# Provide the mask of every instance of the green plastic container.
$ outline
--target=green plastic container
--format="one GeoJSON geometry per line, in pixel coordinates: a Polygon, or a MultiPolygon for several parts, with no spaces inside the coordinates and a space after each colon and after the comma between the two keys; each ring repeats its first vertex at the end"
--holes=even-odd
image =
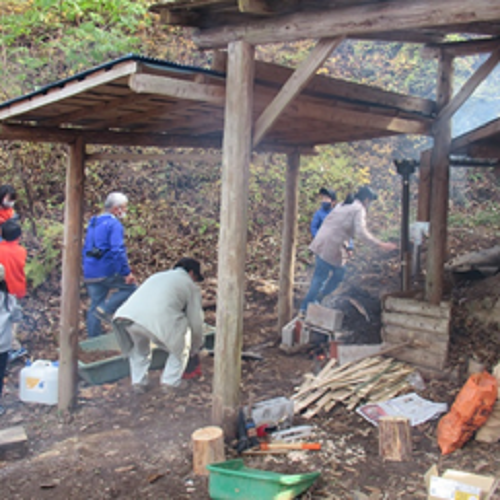
{"type": "Polygon", "coordinates": [[[320,472],[289,475],[245,467],[242,459],[236,459],[210,465],[206,467],[210,471],[209,484],[209,494],[211,499],[216,500],[291,500],[308,489],[320,475],[320,472]]]}

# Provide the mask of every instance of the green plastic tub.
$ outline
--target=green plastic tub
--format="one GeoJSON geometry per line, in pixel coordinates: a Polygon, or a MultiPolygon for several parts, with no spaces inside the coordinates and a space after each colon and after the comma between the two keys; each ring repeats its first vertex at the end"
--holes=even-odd
{"type": "Polygon", "coordinates": [[[216,500],[291,500],[305,491],[311,486],[319,476],[321,472],[289,475],[245,467],[242,458],[209,465],[206,467],[210,471],[209,482],[209,494],[211,499],[216,500]]]}
{"type": "MultiPolygon", "coordinates": [[[[78,360],[78,372],[80,377],[89,384],[94,385],[99,385],[116,381],[129,376],[130,372],[128,359],[118,355],[90,363],[84,363],[78,360]]],[[[104,335],[86,340],[79,343],[81,349],[88,352],[97,351],[121,351],[114,333],[109,333],[104,335]]],[[[152,352],[152,362],[150,368],[152,370],[162,369],[165,365],[168,353],[158,348],[153,347],[152,352]]],[[[205,346],[212,349],[214,342],[215,328],[205,324],[204,332],[205,340],[205,346]]]]}

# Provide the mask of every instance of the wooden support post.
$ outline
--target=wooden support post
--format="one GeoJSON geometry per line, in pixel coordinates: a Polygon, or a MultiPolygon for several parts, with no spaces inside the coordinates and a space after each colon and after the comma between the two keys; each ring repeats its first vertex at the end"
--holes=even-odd
{"type": "Polygon", "coordinates": [[[82,227],[84,187],[84,169],[85,147],[83,138],[79,138],[70,145],[66,179],[63,256],[62,269],[62,288],[59,347],[59,395],[58,404],[59,410],[66,411],[71,409],[76,402],[77,392],[77,356],[79,313],[79,296],[81,265],[82,227]]]}
{"type": "MultiPolygon", "coordinates": [[[[439,304],[442,298],[444,281],[444,265],[446,257],[447,243],[447,217],[449,197],[449,155],[451,144],[451,120],[441,120],[439,126],[434,131],[434,143],[431,156],[432,194],[431,198],[430,235],[428,250],[426,284],[426,300],[433,304],[439,304]]],[[[438,80],[437,104],[439,110],[443,109],[450,101],[452,95],[453,63],[453,57],[443,52],[440,58],[438,80]]]]}
{"type": "Polygon", "coordinates": [[[412,453],[412,448],[411,429],[409,419],[405,417],[381,417],[378,422],[379,426],[379,454],[384,460],[400,462],[410,460],[412,453]]]}
{"type": "Polygon", "coordinates": [[[300,155],[297,153],[287,155],[288,162],[286,176],[285,201],[280,264],[280,275],[278,305],[278,333],[280,334],[283,327],[291,320],[293,313],[293,291],[295,260],[295,255],[297,239],[298,190],[298,186],[300,163],[300,155]]]}
{"type": "Polygon", "coordinates": [[[422,151],[420,158],[419,175],[418,198],[417,221],[425,222],[429,222],[430,218],[430,207],[431,191],[432,187],[431,182],[431,150],[422,151]]]}
{"type": "Polygon", "coordinates": [[[221,427],[212,426],[197,429],[192,435],[193,459],[193,470],[194,474],[199,475],[208,476],[209,472],[206,468],[206,466],[213,463],[225,461],[224,440],[224,435],[221,427]]]}
{"type": "Polygon", "coordinates": [[[223,148],[222,181],[218,265],[217,317],[216,315],[217,337],[215,345],[215,356],[212,417],[213,423],[223,427],[226,437],[235,436],[241,372],[241,355],[242,345],[245,266],[247,235],[249,170],[252,134],[252,114],[254,75],[254,47],[245,42],[232,42],[228,48],[228,67],[223,148]]]}

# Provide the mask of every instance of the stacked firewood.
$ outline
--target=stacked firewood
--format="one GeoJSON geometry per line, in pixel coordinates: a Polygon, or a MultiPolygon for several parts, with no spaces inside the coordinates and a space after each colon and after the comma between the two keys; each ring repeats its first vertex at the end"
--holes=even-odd
{"type": "Polygon", "coordinates": [[[329,412],[338,404],[342,403],[347,409],[352,410],[362,403],[383,401],[394,397],[410,388],[408,377],[415,369],[394,359],[376,356],[338,366],[335,359],[330,360],[316,376],[309,375],[292,398],[295,403],[295,413],[303,413],[303,418],[310,419],[321,411],[329,412]]]}

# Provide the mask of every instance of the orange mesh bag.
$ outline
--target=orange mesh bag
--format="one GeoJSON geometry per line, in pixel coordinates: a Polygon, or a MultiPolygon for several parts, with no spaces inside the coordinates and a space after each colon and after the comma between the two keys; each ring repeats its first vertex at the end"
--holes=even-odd
{"type": "Polygon", "coordinates": [[[456,398],[449,413],[444,416],[439,423],[437,431],[438,443],[441,450],[442,454],[448,454],[463,446],[471,437],[474,432],[486,422],[492,410],[497,397],[497,387],[498,383],[495,377],[486,372],[472,374],[456,398]]]}

